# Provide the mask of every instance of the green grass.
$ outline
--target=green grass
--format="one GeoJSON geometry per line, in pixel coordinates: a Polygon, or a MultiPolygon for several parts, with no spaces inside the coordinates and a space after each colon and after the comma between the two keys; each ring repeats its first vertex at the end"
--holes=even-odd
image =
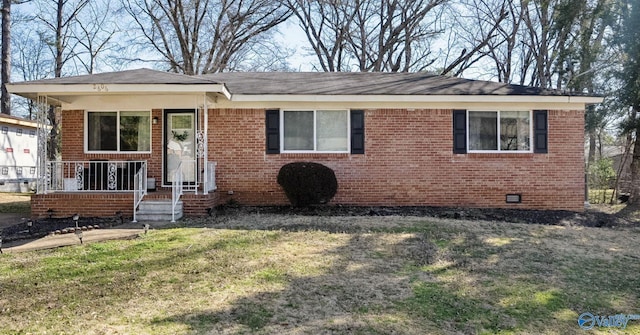
{"type": "MultiPolygon", "coordinates": [[[[274,334],[278,333],[390,334],[560,334],[581,333],[576,318],[585,311],[599,315],[640,314],[640,266],[640,229],[569,228],[565,227],[411,218],[307,218],[270,215],[240,215],[212,228],[187,228],[156,230],[135,240],[105,242],[33,252],[0,255],[0,333],[15,334],[42,333],[91,334],[274,334]],[[331,233],[318,229],[324,222],[333,228],[341,226],[352,233],[331,233]],[[279,223],[278,230],[242,229],[249,223],[266,227],[279,223]],[[314,229],[299,231],[305,223],[314,229]],[[288,231],[285,221],[297,228],[288,231]]],[[[640,334],[640,321],[631,320],[627,329],[592,329],[589,333],[640,334]]]]}
{"type": "Polygon", "coordinates": [[[30,193],[0,193],[0,213],[30,213],[30,193]]]}

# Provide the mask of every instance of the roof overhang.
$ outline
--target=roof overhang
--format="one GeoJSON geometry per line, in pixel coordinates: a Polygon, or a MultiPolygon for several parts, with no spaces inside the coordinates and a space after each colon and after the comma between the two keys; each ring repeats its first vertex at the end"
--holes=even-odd
{"type": "Polygon", "coordinates": [[[229,100],[232,96],[224,84],[6,84],[7,88],[9,92],[29,99],[36,100],[38,96],[45,96],[54,102],[63,103],[69,102],[63,97],[80,96],[132,95],[140,94],[147,95],[180,95],[205,94],[221,94],[229,100]]]}
{"type": "Polygon", "coordinates": [[[465,102],[474,103],[494,103],[498,102],[505,103],[557,103],[580,104],[595,104],[603,102],[603,97],[579,96],[550,96],[538,95],[534,96],[516,95],[250,95],[234,94],[230,100],[237,102],[351,102],[355,103],[378,102],[437,103],[465,102]]]}

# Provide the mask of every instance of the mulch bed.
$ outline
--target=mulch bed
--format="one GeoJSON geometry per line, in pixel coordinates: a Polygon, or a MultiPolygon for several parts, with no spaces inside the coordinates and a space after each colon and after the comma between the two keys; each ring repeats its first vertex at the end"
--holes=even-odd
{"type": "MultiPolygon", "coordinates": [[[[43,237],[57,231],[61,231],[67,228],[75,228],[76,224],[72,217],[66,218],[49,218],[33,220],[31,228],[27,225],[27,220],[0,230],[3,242],[7,242],[25,239],[34,239],[43,237]]],[[[93,218],[89,217],[85,218],[81,217],[78,221],[78,227],[93,225],[97,225],[101,228],[108,228],[122,224],[130,221],[130,219],[118,217],[98,218],[93,218]]]]}
{"type": "MultiPolygon", "coordinates": [[[[594,210],[590,210],[580,213],[565,211],[523,210],[519,209],[486,209],[418,206],[394,207],[386,207],[334,206],[327,205],[302,208],[293,208],[289,206],[265,206],[261,207],[239,206],[218,206],[214,214],[217,217],[231,216],[243,213],[279,214],[288,215],[317,216],[407,216],[430,217],[466,220],[478,220],[550,225],[597,227],[611,228],[618,227],[635,227],[640,226],[640,222],[628,220],[622,217],[594,210]]],[[[0,235],[5,242],[22,239],[40,238],[58,230],[66,228],[75,227],[75,222],[70,218],[48,218],[35,220],[30,230],[25,221],[1,230],[0,235]]],[[[102,228],[117,226],[130,221],[130,218],[122,217],[96,218],[81,218],[77,221],[79,226],[98,225],[102,228]]]]}
{"type": "Polygon", "coordinates": [[[596,227],[605,227],[609,228],[623,226],[627,227],[640,226],[640,222],[630,221],[625,218],[595,210],[590,210],[580,213],[568,211],[548,210],[498,209],[440,207],[416,206],[374,207],[342,206],[319,206],[300,208],[294,208],[287,206],[246,207],[240,206],[217,206],[215,215],[232,215],[238,213],[280,214],[314,216],[411,216],[444,218],[466,220],[477,220],[550,225],[596,227]]]}

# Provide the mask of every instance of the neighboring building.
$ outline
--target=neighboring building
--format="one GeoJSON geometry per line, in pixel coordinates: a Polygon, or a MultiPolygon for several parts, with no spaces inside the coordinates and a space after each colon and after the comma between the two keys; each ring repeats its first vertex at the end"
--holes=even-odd
{"type": "Polygon", "coordinates": [[[37,153],[37,123],[34,121],[7,115],[0,114],[0,192],[29,192],[35,189],[35,181],[37,177],[36,165],[37,153]]]}
{"type": "Polygon", "coordinates": [[[38,194],[32,197],[33,216],[58,215],[109,216],[117,212],[133,215],[135,181],[154,179],[158,192],[147,194],[142,200],[170,198],[169,189],[180,186],[188,190],[182,198],[186,215],[204,215],[211,207],[231,200],[248,205],[279,205],[289,203],[275,178],[281,166],[292,161],[315,161],[334,169],[340,186],[332,204],[398,206],[449,206],[584,210],[584,105],[602,102],[602,98],[551,90],[417,73],[229,73],[189,76],[144,69],[10,84],[10,92],[61,107],[62,162],[50,162],[38,194]]]}

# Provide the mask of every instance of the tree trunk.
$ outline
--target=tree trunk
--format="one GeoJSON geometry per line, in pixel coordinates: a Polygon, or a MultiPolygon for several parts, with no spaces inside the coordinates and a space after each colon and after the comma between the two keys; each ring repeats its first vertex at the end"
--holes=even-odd
{"type": "MultiPolygon", "coordinates": [[[[636,204],[640,203],[640,141],[637,139],[640,134],[640,124],[637,124],[635,132],[635,139],[633,147],[631,166],[631,192],[628,204],[636,204]]],[[[632,116],[635,121],[637,115],[640,110],[639,106],[635,106],[633,110],[632,116]]]]}
{"type": "Polygon", "coordinates": [[[10,47],[10,20],[11,0],[2,0],[2,36],[1,41],[2,45],[1,50],[1,85],[0,108],[0,113],[11,115],[10,106],[10,96],[5,85],[10,82],[10,66],[11,62],[10,47]]]}
{"type": "Polygon", "coordinates": [[[596,134],[595,129],[591,129],[588,133],[589,140],[588,159],[588,165],[590,165],[595,161],[596,147],[597,147],[596,142],[596,134]]]}

